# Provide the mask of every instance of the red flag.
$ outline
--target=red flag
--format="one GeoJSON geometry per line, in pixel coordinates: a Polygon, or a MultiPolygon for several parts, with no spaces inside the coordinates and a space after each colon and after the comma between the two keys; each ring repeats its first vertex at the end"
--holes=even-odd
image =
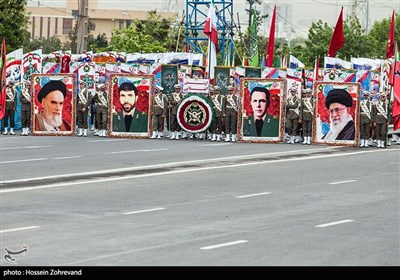
{"type": "Polygon", "coordinates": [[[329,49],[327,55],[329,57],[334,57],[336,53],[339,49],[341,49],[344,44],[345,39],[344,38],[343,19],[343,7],[342,7],[338,20],[331,39],[329,49]]]}
{"type": "Polygon", "coordinates": [[[319,81],[319,68],[320,60],[319,56],[318,56],[315,61],[314,72],[314,82],[319,81]]]}
{"type": "Polygon", "coordinates": [[[267,53],[267,67],[272,67],[273,63],[274,55],[274,48],[275,34],[275,30],[276,12],[276,4],[274,7],[270,30],[268,42],[267,53]]]}
{"type": "Polygon", "coordinates": [[[214,67],[217,66],[218,39],[218,35],[217,24],[218,19],[215,11],[215,7],[213,3],[211,3],[210,6],[208,16],[205,25],[204,30],[203,30],[205,35],[209,38],[208,51],[208,78],[212,80],[214,79],[214,67]]]}
{"type": "Polygon", "coordinates": [[[4,37],[2,41],[1,56],[2,67],[1,70],[0,89],[0,119],[4,118],[5,113],[6,103],[6,40],[4,37]]]}
{"type": "Polygon", "coordinates": [[[394,63],[393,93],[394,97],[394,98],[392,110],[392,114],[394,126],[394,131],[395,131],[400,128],[400,55],[397,49],[396,51],[396,55],[394,63]]]}
{"type": "Polygon", "coordinates": [[[387,46],[386,55],[388,59],[393,57],[395,53],[395,31],[394,26],[395,28],[395,18],[394,9],[392,15],[392,16],[389,33],[388,36],[388,42],[387,46]]]}

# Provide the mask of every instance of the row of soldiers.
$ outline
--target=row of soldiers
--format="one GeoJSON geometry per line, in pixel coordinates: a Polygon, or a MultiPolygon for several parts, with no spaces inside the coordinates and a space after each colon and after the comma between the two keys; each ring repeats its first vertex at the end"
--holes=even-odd
{"type": "MultiPolygon", "coordinates": [[[[237,120],[239,104],[239,97],[234,94],[234,87],[229,85],[226,97],[221,94],[221,88],[218,86],[212,86],[207,97],[209,100],[214,112],[213,119],[209,130],[210,140],[219,142],[222,138],[222,134],[224,134],[226,143],[230,141],[235,142],[237,141],[237,120]]],[[[169,135],[169,139],[187,138],[186,132],[180,127],[178,120],[178,108],[186,94],[182,92],[180,85],[176,84],[174,87],[175,91],[168,96],[163,92],[163,88],[159,86],[156,86],[153,109],[152,132],[150,139],[161,138],[164,127],[164,120],[166,118],[167,128],[170,132],[169,135]]]]}
{"type": "MultiPolygon", "coordinates": [[[[372,93],[363,90],[363,98],[360,103],[360,147],[370,147],[374,138],[378,147],[382,148],[391,143],[387,140],[388,126],[391,121],[391,105],[386,95],[381,93],[377,102],[372,102],[372,93]]],[[[81,80],[76,102],[77,130],[77,136],[87,136],[88,128],[88,115],[91,111],[91,121],[93,121],[93,134],[102,137],[106,137],[108,110],[108,98],[105,88],[105,84],[96,83],[96,93],[93,97],[88,91],[85,83],[81,80]]],[[[224,135],[226,141],[237,142],[237,119],[240,100],[234,93],[234,87],[229,86],[227,96],[222,95],[219,85],[210,88],[208,97],[214,111],[214,117],[209,132],[209,140],[214,141],[221,141],[224,135]]],[[[296,138],[302,134],[304,144],[311,144],[312,123],[314,110],[314,104],[311,89],[307,88],[302,91],[302,97],[299,98],[295,89],[289,90],[289,96],[286,101],[286,118],[285,129],[288,136],[287,143],[296,143],[296,138]]],[[[163,88],[157,85],[155,89],[152,125],[152,139],[161,137],[164,130],[164,121],[165,119],[169,133],[169,139],[187,138],[187,134],[180,126],[177,119],[178,108],[186,94],[182,92],[180,85],[176,83],[174,92],[168,96],[163,92],[163,88]]],[[[17,101],[16,83],[11,81],[7,84],[6,97],[6,107],[4,119],[4,134],[8,134],[8,126],[10,125],[10,135],[15,135],[14,128],[15,123],[14,118],[17,101]]],[[[20,95],[22,131],[21,135],[25,136],[30,134],[31,112],[31,83],[27,81],[20,95]]]]}
{"type": "MultiPolygon", "coordinates": [[[[363,98],[360,102],[360,146],[365,147],[372,146],[375,140],[378,148],[383,148],[391,144],[388,140],[388,125],[392,122],[391,111],[391,104],[388,99],[386,93],[382,92],[378,95],[378,101],[373,102],[373,95],[367,91],[362,91],[363,98]]],[[[302,97],[299,98],[295,89],[288,90],[290,94],[286,101],[286,117],[285,130],[288,138],[286,143],[292,144],[296,143],[296,139],[301,133],[304,140],[302,144],[311,144],[312,120],[313,122],[314,105],[311,88],[302,90],[302,97]]],[[[397,139],[398,144],[400,144],[400,139],[397,139]]]]}

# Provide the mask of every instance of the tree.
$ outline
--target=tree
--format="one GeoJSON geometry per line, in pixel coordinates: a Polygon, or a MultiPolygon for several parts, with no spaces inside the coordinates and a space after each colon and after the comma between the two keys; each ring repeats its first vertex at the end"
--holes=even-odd
{"type": "Polygon", "coordinates": [[[46,54],[56,51],[60,50],[62,48],[62,44],[60,40],[55,36],[53,36],[49,38],[34,39],[24,44],[23,49],[24,47],[24,52],[28,52],[33,51],[38,49],[42,49],[42,52],[46,54]]]}
{"type": "Polygon", "coordinates": [[[179,26],[173,26],[173,20],[163,18],[154,11],[149,11],[147,20],[140,20],[136,19],[132,21],[132,25],[129,26],[120,30],[115,30],[114,29],[110,47],[115,50],[130,52],[162,52],[175,51],[178,34],[178,30],[180,30],[180,40],[179,45],[184,47],[184,29],[179,29],[179,26]]]}
{"type": "Polygon", "coordinates": [[[90,34],[88,37],[88,41],[89,49],[94,51],[95,52],[100,52],[105,51],[109,49],[108,45],[108,41],[105,33],[101,34],[98,34],[96,38],[94,38],[94,36],[90,34]]]}
{"type": "Polygon", "coordinates": [[[10,52],[21,47],[22,47],[26,33],[27,25],[29,21],[29,14],[25,13],[26,0],[0,0],[0,38],[5,37],[7,42],[7,52],[10,52]]]}
{"type": "MultiPolygon", "coordinates": [[[[391,17],[389,16],[388,18],[383,20],[374,22],[374,23],[369,33],[368,32],[367,40],[371,42],[370,57],[386,58],[386,51],[388,36],[391,17]]],[[[395,40],[398,44],[400,41],[400,14],[395,15],[395,40]]]]}

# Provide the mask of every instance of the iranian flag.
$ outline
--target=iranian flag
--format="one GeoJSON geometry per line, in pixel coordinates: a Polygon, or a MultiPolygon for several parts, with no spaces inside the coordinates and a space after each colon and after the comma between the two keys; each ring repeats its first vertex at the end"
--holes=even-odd
{"type": "Polygon", "coordinates": [[[394,60],[393,87],[393,93],[394,97],[392,113],[393,120],[394,126],[394,131],[395,131],[400,128],[400,55],[397,48],[396,47],[395,62],[394,60]]]}
{"type": "Polygon", "coordinates": [[[204,30],[204,34],[209,38],[208,51],[208,61],[207,65],[208,73],[208,77],[211,81],[212,84],[214,77],[214,67],[217,66],[218,39],[217,23],[218,19],[215,11],[215,7],[213,3],[211,3],[210,6],[207,19],[205,25],[204,30]]]}

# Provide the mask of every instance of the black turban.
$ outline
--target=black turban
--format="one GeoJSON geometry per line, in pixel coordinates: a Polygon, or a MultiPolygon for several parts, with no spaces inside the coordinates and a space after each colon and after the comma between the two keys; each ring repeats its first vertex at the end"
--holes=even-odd
{"type": "Polygon", "coordinates": [[[42,99],[47,96],[50,92],[58,90],[59,91],[63,94],[64,98],[66,96],[66,92],[67,92],[66,86],[62,81],[58,80],[52,80],[45,84],[41,89],[38,94],[38,101],[42,103],[42,99]]]}
{"type": "Polygon", "coordinates": [[[325,100],[325,104],[328,109],[331,103],[339,103],[344,105],[347,107],[352,107],[352,101],[353,101],[351,96],[346,90],[340,89],[333,89],[328,92],[328,93],[325,100]]]}

